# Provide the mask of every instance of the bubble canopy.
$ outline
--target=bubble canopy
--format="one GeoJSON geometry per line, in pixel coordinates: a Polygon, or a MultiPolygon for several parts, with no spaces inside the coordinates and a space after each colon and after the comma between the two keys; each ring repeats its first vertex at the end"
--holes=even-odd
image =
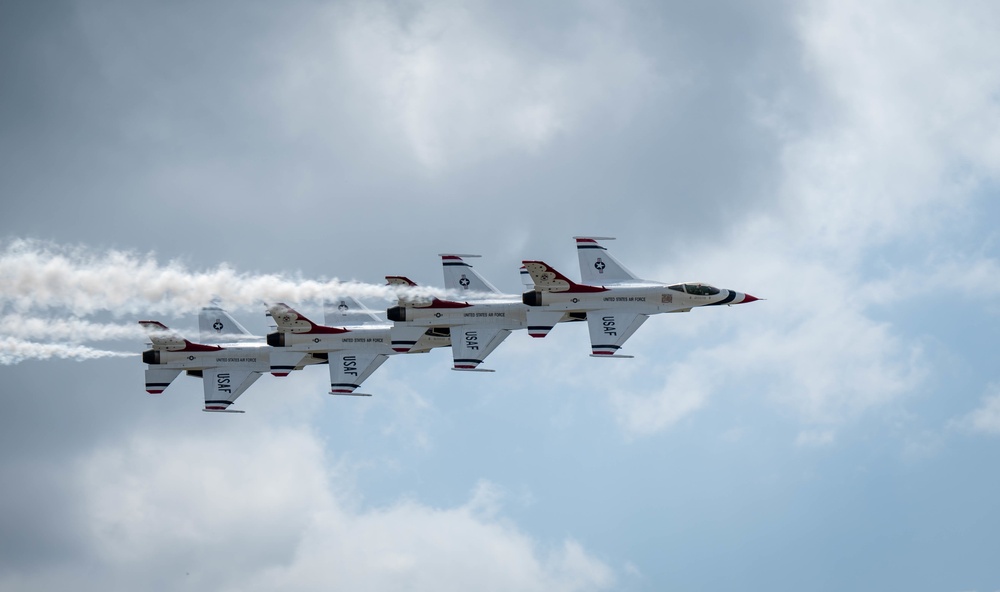
{"type": "Polygon", "coordinates": [[[669,289],[689,294],[705,296],[716,295],[720,293],[719,289],[707,284],[699,283],[686,283],[684,284],[677,284],[668,286],[669,289]]]}

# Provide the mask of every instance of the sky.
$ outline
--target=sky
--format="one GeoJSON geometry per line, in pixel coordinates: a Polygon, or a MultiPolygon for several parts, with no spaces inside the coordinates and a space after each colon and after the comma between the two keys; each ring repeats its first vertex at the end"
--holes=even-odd
{"type": "Polygon", "coordinates": [[[329,590],[920,590],[948,592],[1000,590],[997,553],[1000,435],[998,183],[1000,172],[1000,5],[986,1],[612,2],[291,1],[287,2],[3,1],[0,14],[0,590],[329,590]],[[324,284],[353,280],[374,309],[392,305],[380,289],[385,275],[407,275],[422,285],[442,286],[438,252],[479,253],[475,268],[505,293],[520,293],[519,261],[539,258],[578,278],[574,235],[611,236],[610,251],[640,277],[666,282],[703,281],[767,300],[651,318],[623,349],[635,359],[593,359],[583,324],[560,326],[542,341],[517,331],[487,360],[493,374],[451,372],[449,351],[393,357],[364,385],[371,398],[330,397],[322,367],[260,380],[236,403],[245,415],[205,414],[199,380],[182,376],[160,397],[144,393],[137,319],[154,318],[193,336],[200,301],[178,287],[194,281],[257,335],[269,331],[261,304],[277,288],[305,313],[319,318],[324,284]]]}

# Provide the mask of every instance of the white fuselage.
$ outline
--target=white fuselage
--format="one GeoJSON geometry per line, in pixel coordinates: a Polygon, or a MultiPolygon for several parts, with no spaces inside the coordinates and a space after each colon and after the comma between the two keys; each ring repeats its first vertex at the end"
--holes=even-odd
{"type": "Polygon", "coordinates": [[[616,284],[608,286],[590,287],[593,291],[580,292],[574,291],[549,292],[536,290],[524,293],[524,302],[537,306],[544,306],[554,310],[578,312],[612,309],[619,311],[647,315],[671,312],[685,312],[695,307],[744,302],[745,294],[725,289],[716,289],[697,283],[677,284],[671,285],[648,282],[629,284],[616,284]],[[689,293],[688,289],[692,292],[702,291],[707,293],[689,293]],[[712,291],[718,292],[714,294],[708,293],[712,291]]]}
{"type": "MultiPolygon", "coordinates": [[[[341,333],[300,333],[288,332],[282,333],[283,345],[288,351],[318,353],[345,350],[355,350],[387,355],[398,353],[391,346],[394,326],[388,325],[376,325],[366,326],[344,327],[348,331],[341,333]]],[[[446,347],[450,345],[450,339],[446,336],[423,335],[411,351],[413,353],[425,352],[436,347],[446,347]]]]}
{"type": "Polygon", "coordinates": [[[144,360],[148,364],[166,369],[175,369],[187,371],[195,371],[220,367],[244,369],[257,372],[268,372],[270,368],[270,356],[271,348],[265,344],[220,344],[221,349],[208,351],[172,351],[164,349],[158,349],[148,350],[144,355],[144,360]]]}
{"type": "Polygon", "coordinates": [[[444,327],[466,325],[492,326],[500,329],[513,330],[526,328],[528,306],[512,297],[457,303],[448,302],[441,306],[400,306],[389,309],[391,313],[390,319],[405,325],[427,327],[444,327]]]}

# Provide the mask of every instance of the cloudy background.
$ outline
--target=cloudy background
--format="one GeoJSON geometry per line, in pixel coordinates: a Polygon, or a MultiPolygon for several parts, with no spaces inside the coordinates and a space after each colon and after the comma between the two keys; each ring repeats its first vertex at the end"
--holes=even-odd
{"type": "MultiPolygon", "coordinates": [[[[160,398],[145,394],[139,358],[28,359],[12,354],[37,319],[128,326],[150,314],[185,331],[196,326],[191,310],[95,311],[25,304],[26,292],[3,276],[0,405],[0,590],[400,589],[431,590],[996,590],[1000,435],[998,183],[1000,176],[1000,9],[992,2],[495,2],[0,2],[0,244],[6,264],[25,252],[72,253],[81,265],[115,250],[207,272],[226,264],[239,273],[379,283],[389,273],[440,286],[439,252],[482,253],[476,267],[507,293],[521,291],[516,271],[521,258],[542,258],[576,276],[573,234],[616,236],[612,252],[641,276],[666,281],[701,280],[768,299],[756,304],[651,319],[626,346],[634,360],[594,360],[584,325],[561,326],[543,341],[515,333],[488,361],[496,374],[451,373],[448,352],[392,358],[365,386],[372,399],[326,397],[327,374],[315,367],[280,380],[266,375],[237,403],[246,415],[203,414],[201,384],[183,376],[160,398]]],[[[262,335],[268,327],[259,307],[230,306],[245,326],[262,335]]],[[[142,338],[84,343],[102,350],[140,352],[142,338]]]]}

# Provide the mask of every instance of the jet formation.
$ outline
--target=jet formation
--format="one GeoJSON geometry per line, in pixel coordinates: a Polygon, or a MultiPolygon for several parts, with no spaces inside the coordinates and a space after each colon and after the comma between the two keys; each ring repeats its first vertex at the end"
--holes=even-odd
{"type": "MultiPolygon", "coordinates": [[[[277,329],[265,337],[254,336],[219,307],[205,307],[199,314],[200,343],[190,342],[157,321],[139,321],[149,336],[151,348],[143,352],[147,393],[161,394],[181,372],[203,379],[206,412],[243,413],[230,407],[264,372],[281,377],[310,365],[328,365],[331,395],[371,396],[356,389],[390,356],[425,352],[451,346],[453,371],[494,372],[480,365],[515,330],[525,329],[532,338],[544,338],[558,323],[587,322],[592,357],[632,358],[619,352],[625,343],[652,314],[687,312],[698,307],[740,304],[759,300],[748,294],[695,281],[669,284],[637,278],[600,244],[611,237],[575,237],[582,280],[578,284],[542,260],[523,260],[520,275],[526,291],[520,296],[503,294],[477,272],[467,260],[478,255],[440,254],[447,292],[468,295],[463,301],[410,296],[414,291],[400,290],[397,304],[385,310],[385,321],[354,298],[335,298],[326,302],[323,325],[313,321],[284,303],[274,303],[267,310],[277,329]]],[[[385,276],[390,286],[415,287],[415,283],[404,276],[385,276]]]]}

